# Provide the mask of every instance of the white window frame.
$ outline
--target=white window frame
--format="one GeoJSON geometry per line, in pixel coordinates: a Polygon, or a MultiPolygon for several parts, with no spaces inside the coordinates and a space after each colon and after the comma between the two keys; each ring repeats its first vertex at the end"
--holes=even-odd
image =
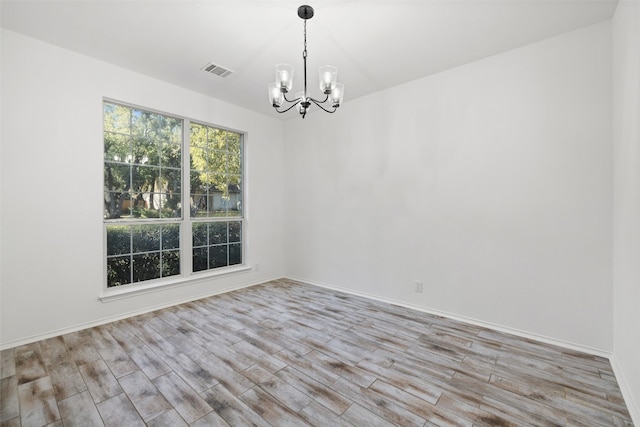
{"type": "MultiPolygon", "coordinates": [[[[252,269],[247,261],[247,205],[246,146],[247,136],[246,132],[217,125],[211,123],[153,109],[109,98],[103,98],[101,103],[102,121],[102,139],[104,148],[104,102],[111,103],[151,113],[159,114],[182,120],[181,171],[181,199],[182,203],[181,218],[127,219],[103,219],[103,271],[102,290],[98,298],[104,302],[116,300],[144,293],[153,292],[162,288],[188,285],[206,282],[213,278],[241,273],[252,269]],[[211,217],[191,217],[190,195],[190,131],[192,122],[201,125],[236,133],[240,135],[241,152],[240,189],[242,196],[242,210],[240,216],[211,217]],[[112,225],[145,225],[178,224],[180,231],[180,274],[161,278],[112,287],[107,287],[107,226],[112,225]],[[241,222],[241,263],[239,264],[193,272],[193,248],[192,225],[196,222],[241,222]]],[[[104,155],[101,164],[104,171],[104,155]]]]}

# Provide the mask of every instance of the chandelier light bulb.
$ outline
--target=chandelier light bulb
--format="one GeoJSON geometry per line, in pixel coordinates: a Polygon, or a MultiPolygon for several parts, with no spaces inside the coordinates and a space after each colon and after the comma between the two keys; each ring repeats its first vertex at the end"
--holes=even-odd
{"type": "Polygon", "coordinates": [[[299,113],[301,114],[305,114],[306,112],[307,107],[304,105],[308,106],[308,104],[306,101],[305,93],[303,92],[297,92],[295,96],[296,99],[300,100],[297,105],[299,113]]]}
{"type": "Polygon", "coordinates": [[[320,90],[326,94],[330,93],[336,84],[337,74],[337,68],[333,66],[329,65],[321,66],[319,70],[320,82],[320,90]]]}
{"type": "Polygon", "coordinates": [[[336,83],[335,86],[331,92],[331,103],[334,108],[338,108],[342,103],[344,95],[344,85],[340,83],[336,83]]]}
{"type": "Polygon", "coordinates": [[[276,67],[276,83],[284,93],[288,92],[292,89],[293,83],[294,67],[288,64],[278,64],[276,67]]]}
{"type": "Polygon", "coordinates": [[[269,98],[271,105],[275,108],[279,108],[283,104],[284,100],[284,95],[278,84],[274,83],[270,83],[268,88],[269,92],[269,98]]]}

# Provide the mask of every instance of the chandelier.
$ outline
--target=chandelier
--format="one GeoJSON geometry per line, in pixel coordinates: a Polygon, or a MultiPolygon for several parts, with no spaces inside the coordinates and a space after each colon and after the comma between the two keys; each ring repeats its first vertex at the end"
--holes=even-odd
{"type": "Polygon", "coordinates": [[[271,104],[278,113],[284,113],[296,106],[303,119],[312,103],[316,105],[326,112],[331,113],[335,112],[342,102],[344,93],[344,85],[336,82],[337,74],[337,68],[328,64],[319,68],[319,79],[320,89],[325,96],[323,100],[318,100],[310,97],[307,88],[307,20],[313,18],[314,12],[312,6],[304,5],[298,8],[298,16],[304,20],[304,49],[302,54],[304,66],[304,91],[296,93],[294,100],[287,98],[287,94],[292,90],[294,69],[290,64],[277,64],[276,69],[275,83],[269,83],[269,100],[271,104]]]}

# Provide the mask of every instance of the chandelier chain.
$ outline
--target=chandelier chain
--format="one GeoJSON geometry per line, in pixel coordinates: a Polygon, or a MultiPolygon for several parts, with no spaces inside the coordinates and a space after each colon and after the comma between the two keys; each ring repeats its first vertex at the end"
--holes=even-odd
{"type": "Polygon", "coordinates": [[[307,56],[307,21],[305,18],[304,23],[304,44],[303,57],[306,58],[307,56]]]}
{"type": "Polygon", "coordinates": [[[306,98],[308,93],[307,88],[307,36],[306,38],[307,32],[307,19],[304,19],[304,48],[303,52],[304,74],[304,89],[302,103],[306,104],[305,109],[309,106],[308,102],[306,98]]]}

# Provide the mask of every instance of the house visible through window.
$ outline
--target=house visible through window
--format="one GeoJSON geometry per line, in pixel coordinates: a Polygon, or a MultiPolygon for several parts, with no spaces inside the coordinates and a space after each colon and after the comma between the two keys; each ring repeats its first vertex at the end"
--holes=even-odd
{"type": "Polygon", "coordinates": [[[149,111],[104,100],[104,217],[106,241],[106,284],[108,288],[173,276],[185,276],[192,273],[243,264],[243,134],[191,121],[187,119],[149,111]],[[180,238],[191,234],[190,238],[180,238]]]}

